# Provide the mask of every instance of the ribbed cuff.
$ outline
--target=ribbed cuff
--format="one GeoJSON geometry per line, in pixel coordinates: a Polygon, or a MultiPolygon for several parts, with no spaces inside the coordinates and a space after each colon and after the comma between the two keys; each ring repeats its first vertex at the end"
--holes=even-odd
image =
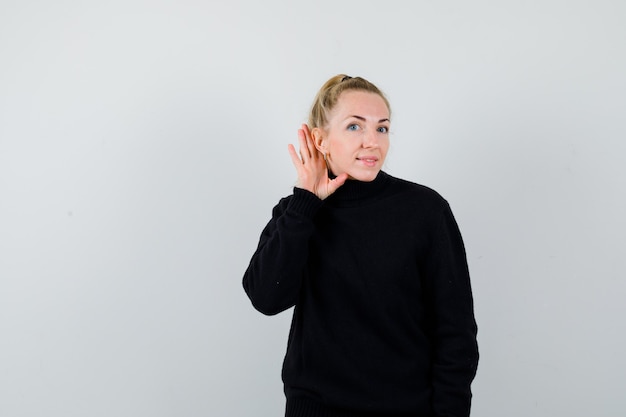
{"type": "Polygon", "coordinates": [[[339,416],[323,406],[323,405],[307,398],[297,397],[299,398],[287,398],[285,417],[339,417],[339,416]]]}
{"type": "Polygon", "coordinates": [[[313,193],[309,191],[300,188],[294,187],[293,194],[288,206],[288,210],[308,218],[312,218],[323,204],[323,201],[313,193]]]}

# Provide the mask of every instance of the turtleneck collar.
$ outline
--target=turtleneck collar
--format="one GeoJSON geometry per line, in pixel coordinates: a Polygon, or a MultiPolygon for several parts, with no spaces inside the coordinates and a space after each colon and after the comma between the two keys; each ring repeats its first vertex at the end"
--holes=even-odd
{"type": "Polygon", "coordinates": [[[377,199],[390,181],[390,176],[381,170],[375,179],[369,182],[365,182],[356,180],[348,180],[331,195],[326,199],[326,203],[335,206],[353,206],[362,205],[377,199]]]}

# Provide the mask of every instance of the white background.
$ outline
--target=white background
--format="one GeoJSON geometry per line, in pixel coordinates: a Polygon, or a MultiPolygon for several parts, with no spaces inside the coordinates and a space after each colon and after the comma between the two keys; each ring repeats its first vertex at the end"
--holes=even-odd
{"type": "Polygon", "coordinates": [[[281,416],[284,405],[280,375],[291,311],[269,318],[253,310],[241,286],[241,278],[275,202],[290,193],[296,177],[287,152],[320,84],[337,72],[364,76],[387,92],[393,109],[392,146],[385,169],[390,174],[431,186],[450,201],[465,238],[473,280],[481,359],[474,389],[474,417],[623,416],[626,409],[626,282],[626,170],[626,3],[622,1],[307,1],[50,1],[2,0],[0,4],[0,416],[281,416]]]}

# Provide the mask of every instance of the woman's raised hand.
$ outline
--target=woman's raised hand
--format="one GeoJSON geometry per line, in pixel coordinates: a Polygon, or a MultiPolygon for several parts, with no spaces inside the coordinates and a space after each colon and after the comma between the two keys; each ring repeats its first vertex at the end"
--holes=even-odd
{"type": "Polygon", "coordinates": [[[291,144],[288,145],[288,150],[297,173],[298,179],[296,187],[307,190],[315,194],[322,200],[326,198],[344,184],[347,178],[347,174],[342,174],[333,179],[329,179],[327,166],[322,154],[315,146],[311,133],[307,125],[305,123],[298,131],[300,157],[296,152],[295,147],[291,144]]]}

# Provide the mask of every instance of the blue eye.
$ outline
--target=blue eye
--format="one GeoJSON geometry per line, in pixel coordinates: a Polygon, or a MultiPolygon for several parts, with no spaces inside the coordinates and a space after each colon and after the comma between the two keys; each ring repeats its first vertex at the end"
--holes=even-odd
{"type": "Polygon", "coordinates": [[[377,131],[380,133],[388,133],[389,130],[388,127],[382,126],[377,129],[377,131]]]}
{"type": "Polygon", "coordinates": [[[355,131],[359,129],[359,126],[356,124],[350,124],[347,128],[347,130],[351,131],[355,131]]]}

